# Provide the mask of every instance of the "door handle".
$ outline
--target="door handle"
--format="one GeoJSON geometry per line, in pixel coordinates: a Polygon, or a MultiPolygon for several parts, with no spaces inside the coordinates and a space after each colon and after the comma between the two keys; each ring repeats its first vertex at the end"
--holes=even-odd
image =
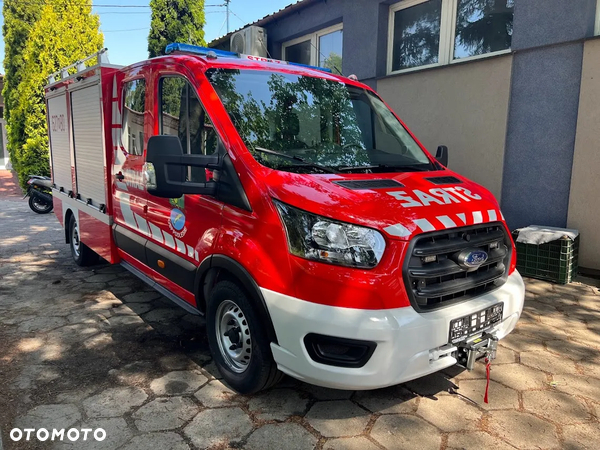
{"type": "Polygon", "coordinates": [[[124,176],[121,172],[120,172],[115,175],[116,180],[123,181],[125,177],[124,176]]]}

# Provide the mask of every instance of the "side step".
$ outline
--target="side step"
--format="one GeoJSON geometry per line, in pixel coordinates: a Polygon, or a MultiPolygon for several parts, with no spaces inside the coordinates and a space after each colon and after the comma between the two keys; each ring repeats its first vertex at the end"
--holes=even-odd
{"type": "Polygon", "coordinates": [[[121,261],[120,265],[147,284],[182,308],[189,313],[195,315],[203,316],[204,314],[200,311],[181,298],[157,283],[142,272],[130,264],[124,261],[121,261]]]}

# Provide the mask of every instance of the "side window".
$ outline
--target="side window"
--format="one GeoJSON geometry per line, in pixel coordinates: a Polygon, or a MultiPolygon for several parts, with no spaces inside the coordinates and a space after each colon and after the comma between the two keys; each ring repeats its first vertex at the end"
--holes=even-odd
{"type": "Polygon", "coordinates": [[[166,77],[161,79],[160,84],[161,114],[160,133],[178,136],[181,141],[184,152],[190,154],[214,154],[217,150],[217,136],[213,125],[198,98],[193,87],[182,77],[166,77]]]}
{"type": "Polygon", "coordinates": [[[146,87],[144,78],[125,83],[123,91],[123,105],[122,128],[122,143],[126,151],[132,155],[142,155],[144,142],[144,125],[145,97],[146,87]]]}
{"type": "MultiPolygon", "coordinates": [[[[215,153],[218,147],[218,138],[213,125],[190,83],[181,77],[169,76],[161,79],[159,87],[161,107],[160,130],[161,134],[178,136],[181,142],[184,153],[189,154],[202,154],[207,155],[215,153]]],[[[189,181],[200,182],[206,181],[206,174],[204,169],[191,167],[188,175],[189,181]]]]}

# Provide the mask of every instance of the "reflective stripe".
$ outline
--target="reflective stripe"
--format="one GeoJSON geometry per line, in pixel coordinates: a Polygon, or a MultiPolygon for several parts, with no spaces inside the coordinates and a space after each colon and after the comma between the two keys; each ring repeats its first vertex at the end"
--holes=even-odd
{"type": "Polygon", "coordinates": [[[466,223],[466,217],[465,213],[458,213],[457,216],[463,223],[464,224],[466,225],[467,221],[466,223]]]}
{"type": "Polygon", "coordinates": [[[165,244],[169,247],[175,249],[175,244],[174,239],[171,235],[166,232],[164,232],[164,236],[165,244]]]}
{"type": "Polygon", "coordinates": [[[416,219],[412,221],[424,232],[433,231],[436,229],[427,219],[416,219]]]}
{"type": "Polygon", "coordinates": [[[401,224],[397,224],[386,227],[384,230],[385,231],[389,234],[394,236],[405,237],[410,236],[411,232],[405,227],[401,224]]]}
{"type": "Polygon", "coordinates": [[[150,231],[153,239],[154,239],[161,243],[164,243],[163,233],[161,229],[149,221],[148,223],[150,227],[150,231]]]}
{"type": "Polygon", "coordinates": [[[443,224],[445,228],[453,228],[457,226],[456,224],[449,216],[445,215],[443,216],[438,216],[437,219],[443,224]]]}
{"type": "Polygon", "coordinates": [[[492,222],[497,220],[497,214],[495,210],[488,210],[489,221],[492,222]]]}
{"type": "Polygon", "coordinates": [[[194,258],[194,250],[191,246],[187,245],[187,253],[188,257],[193,258],[194,258]]]}
{"type": "Polygon", "coordinates": [[[481,211],[474,211],[473,214],[473,222],[474,224],[478,224],[483,222],[483,215],[481,211]]]}
{"type": "Polygon", "coordinates": [[[185,244],[180,240],[175,238],[177,246],[177,250],[181,253],[186,254],[186,249],[185,244]]]}
{"type": "Polygon", "coordinates": [[[147,221],[140,216],[134,212],[134,216],[138,225],[138,227],[139,231],[146,235],[150,235],[147,221]]]}
{"type": "Polygon", "coordinates": [[[120,205],[123,216],[125,222],[129,227],[137,230],[138,228],[137,224],[135,220],[134,215],[131,209],[130,202],[130,196],[127,194],[122,194],[117,191],[117,197],[119,205],[120,205]]]}

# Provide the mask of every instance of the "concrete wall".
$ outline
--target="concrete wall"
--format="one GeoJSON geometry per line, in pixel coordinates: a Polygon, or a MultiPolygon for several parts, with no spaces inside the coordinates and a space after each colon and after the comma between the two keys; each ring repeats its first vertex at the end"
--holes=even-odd
{"type": "Polygon", "coordinates": [[[392,76],[380,79],[377,85],[378,91],[430,151],[434,154],[438,145],[444,144],[450,148],[449,168],[488,188],[500,201],[503,172],[504,152],[511,77],[512,55],[447,66],[435,69],[392,76]]]}
{"type": "Polygon", "coordinates": [[[584,48],[582,78],[576,139],[572,173],[567,226],[581,230],[581,235],[579,265],[583,267],[600,270],[600,202],[598,198],[600,190],[600,40],[586,41],[584,48]]]}
{"type": "Polygon", "coordinates": [[[516,228],[533,224],[560,227],[566,227],[570,184],[578,110],[583,42],[538,48],[517,53],[514,58],[511,98],[507,133],[503,188],[502,193],[504,214],[510,227],[516,228]]]}
{"type": "Polygon", "coordinates": [[[583,50],[583,39],[593,36],[595,18],[596,0],[528,0],[515,2],[515,8],[512,50],[516,52],[514,57],[502,193],[502,207],[509,226],[513,228],[534,224],[562,227],[567,225],[570,183],[577,123],[583,50]]]}
{"type": "Polygon", "coordinates": [[[531,48],[579,40],[593,35],[595,18],[596,0],[516,0],[515,7],[513,30],[512,49],[518,51],[531,48]]]}

